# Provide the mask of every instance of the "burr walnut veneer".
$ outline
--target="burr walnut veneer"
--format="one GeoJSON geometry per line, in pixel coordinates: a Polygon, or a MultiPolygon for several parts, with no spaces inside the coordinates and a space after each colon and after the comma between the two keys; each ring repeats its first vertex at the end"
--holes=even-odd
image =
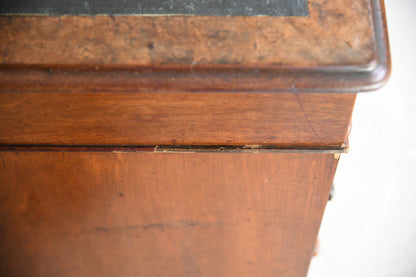
{"type": "MultiPolygon", "coordinates": [[[[14,14],[11,3],[0,8],[0,90],[0,276],[216,276],[220,277],[267,276],[306,276],[320,224],[340,154],[345,151],[350,120],[357,92],[372,90],[382,85],[388,76],[390,68],[383,0],[311,0],[295,9],[278,8],[275,14],[261,15],[265,10],[249,1],[245,9],[228,0],[229,16],[217,8],[211,15],[204,1],[205,9],[145,6],[153,1],[123,1],[150,13],[156,10],[179,14],[145,14],[138,12],[76,15],[50,8],[50,14],[40,15],[34,10],[17,9],[23,14],[14,14]]],[[[291,1],[275,0],[283,5],[293,5],[291,1]]],[[[85,6],[82,11],[102,11],[85,6]]]]}

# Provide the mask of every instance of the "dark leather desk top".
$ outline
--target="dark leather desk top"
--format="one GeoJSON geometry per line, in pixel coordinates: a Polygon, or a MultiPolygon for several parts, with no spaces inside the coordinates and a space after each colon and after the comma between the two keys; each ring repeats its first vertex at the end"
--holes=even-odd
{"type": "Polygon", "coordinates": [[[257,16],[261,15],[272,16],[308,16],[308,6],[306,0],[241,0],[237,1],[233,0],[134,0],[117,1],[111,0],[73,0],[69,1],[61,0],[41,0],[36,2],[29,0],[16,0],[14,1],[6,1],[0,7],[0,14],[30,14],[53,15],[95,15],[99,14],[112,15],[159,15],[163,14],[174,15],[193,15],[216,16],[257,16]]]}

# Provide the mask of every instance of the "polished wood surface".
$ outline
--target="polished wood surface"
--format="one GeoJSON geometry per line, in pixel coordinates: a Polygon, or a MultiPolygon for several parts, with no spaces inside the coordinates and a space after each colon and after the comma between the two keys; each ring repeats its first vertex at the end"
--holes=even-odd
{"type": "Polygon", "coordinates": [[[336,65],[371,63],[375,57],[373,30],[371,28],[371,17],[362,15],[371,12],[371,0],[334,0],[330,2],[322,0],[316,0],[309,3],[311,17],[276,17],[264,16],[260,17],[200,16],[70,16],[24,16],[2,17],[2,34],[6,35],[1,43],[2,56],[0,61],[4,64],[57,65],[88,65],[107,66],[118,65],[123,67],[134,66],[192,65],[197,66],[222,65],[267,66],[280,65],[310,67],[321,64],[336,65]],[[335,50],[335,56],[339,54],[338,60],[327,53],[335,50]],[[103,42],[103,33],[108,35],[103,42]],[[308,53],[303,51],[308,44],[308,53]],[[349,4],[349,9],[344,8],[349,4]]]}
{"type": "Polygon", "coordinates": [[[309,0],[310,15],[306,17],[274,17],[150,16],[0,16],[0,90],[63,91],[272,91],[353,92],[371,90],[380,86],[389,75],[390,65],[383,0],[309,0]]]}
{"type": "Polygon", "coordinates": [[[179,276],[242,276],[265,276],[305,276],[315,244],[317,234],[337,162],[333,154],[315,153],[280,153],[266,154],[244,153],[106,153],[60,152],[39,153],[33,152],[0,152],[0,270],[3,276],[179,276]]]}
{"type": "Polygon", "coordinates": [[[346,148],[347,132],[357,92],[373,90],[382,85],[390,74],[390,59],[383,0],[309,0],[309,16],[285,17],[137,16],[0,16],[0,276],[132,276],[305,277],[314,247],[340,153],[346,148]]]}
{"type": "Polygon", "coordinates": [[[197,93],[20,93],[0,93],[0,145],[223,145],[260,145],[283,148],[315,148],[338,149],[345,143],[349,123],[355,99],[355,94],[301,94],[197,93]]]}

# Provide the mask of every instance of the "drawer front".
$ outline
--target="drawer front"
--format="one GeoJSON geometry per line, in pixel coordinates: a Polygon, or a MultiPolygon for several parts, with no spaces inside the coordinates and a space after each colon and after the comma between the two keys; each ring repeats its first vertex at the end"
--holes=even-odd
{"type": "Polygon", "coordinates": [[[321,219],[326,204],[337,162],[332,153],[154,153],[144,152],[124,153],[82,152],[0,152],[1,163],[0,168],[0,271],[9,276],[248,276],[305,276],[313,250],[321,219]]]}

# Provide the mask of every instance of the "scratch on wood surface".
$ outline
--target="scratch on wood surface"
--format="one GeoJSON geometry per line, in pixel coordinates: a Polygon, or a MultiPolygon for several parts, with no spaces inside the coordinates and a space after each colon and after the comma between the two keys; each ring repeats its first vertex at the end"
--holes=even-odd
{"type": "Polygon", "coordinates": [[[304,110],[303,106],[298,95],[298,93],[295,93],[295,96],[298,104],[308,124],[308,125],[313,132],[317,139],[320,140],[321,140],[320,137],[314,128],[309,119],[305,111],[304,110]]]}
{"type": "Polygon", "coordinates": [[[156,229],[162,231],[169,229],[173,229],[193,227],[199,227],[206,228],[218,225],[224,225],[224,223],[219,221],[213,222],[205,222],[185,220],[180,220],[182,221],[160,222],[153,223],[147,224],[140,224],[121,226],[105,227],[99,226],[95,227],[95,231],[98,232],[112,233],[116,233],[133,230],[140,230],[144,231],[152,229],[156,229]]]}
{"type": "Polygon", "coordinates": [[[7,170],[6,165],[5,159],[3,155],[2,156],[2,161],[3,169],[6,170],[7,170]]]}

